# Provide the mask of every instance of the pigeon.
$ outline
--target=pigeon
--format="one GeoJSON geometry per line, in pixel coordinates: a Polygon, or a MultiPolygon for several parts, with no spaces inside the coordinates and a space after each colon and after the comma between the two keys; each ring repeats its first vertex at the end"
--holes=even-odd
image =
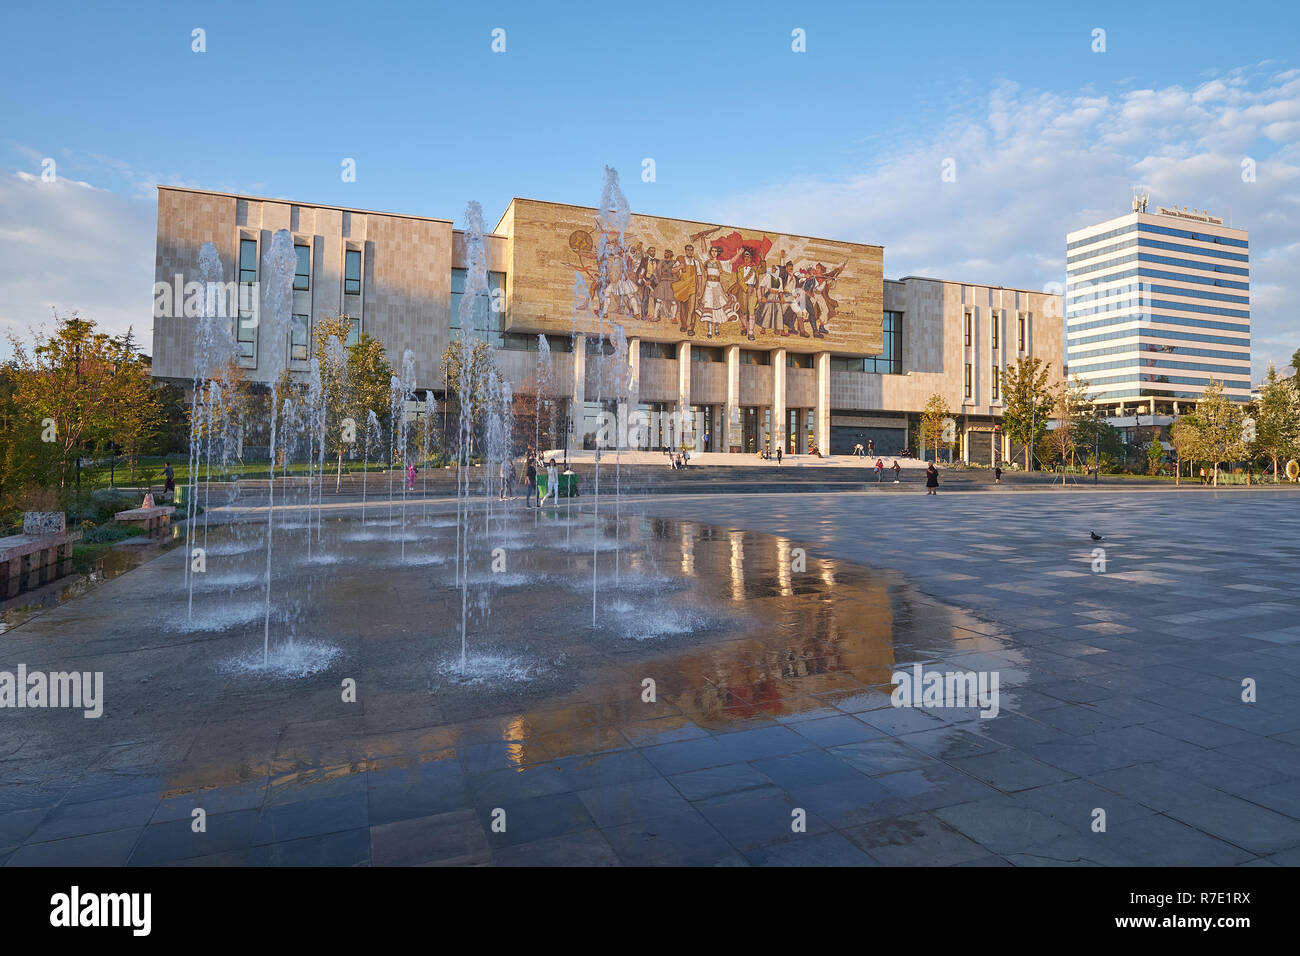
{"type": "Polygon", "coordinates": [[[1090,530],[1090,536],[1093,541],[1099,541],[1104,540],[1104,537],[1090,530]]]}

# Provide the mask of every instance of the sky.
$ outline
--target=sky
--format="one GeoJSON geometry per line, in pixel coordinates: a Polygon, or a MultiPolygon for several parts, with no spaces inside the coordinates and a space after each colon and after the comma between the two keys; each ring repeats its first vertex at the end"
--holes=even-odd
{"type": "Polygon", "coordinates": [[[1036,289],[1064,281],[1066,232],[1128,211],[1135,187],[1160,203],[1206,209],[1250,231],[1254,374],[1289,364],[1300,334],[1300,5],[1293,2],[1133,4],[827,2],[656,4],[535,3],[226,3],[4,4],[0,11],[6,70],[0,96],[0,330],[23,337],[71,310],[149,343],[158,183],[462,220],[471,199],[493,223],[514,196],[594,206],[606,164],[617,169],[633,212],[883,245],[887,278],[915,275],[1036,289]],[[346,160],[355,161],[355,181],[343,181],[346,160]]]}

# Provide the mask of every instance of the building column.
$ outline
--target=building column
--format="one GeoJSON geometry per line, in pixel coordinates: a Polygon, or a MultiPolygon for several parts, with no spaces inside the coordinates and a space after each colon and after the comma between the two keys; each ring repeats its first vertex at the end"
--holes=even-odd
{"type": "Polygon", "coordinates": [[[585,431],[585,374],[586,340],[585,334],[579,333],[574,337],[573,344],[572,360],[573,378],[571,384],[569,413],[572,430],[568,440],[571,448],[582,449],[585,431]]]}
{"type": "Polygon", "coordinates": [[[829,455],[831,427],[831,356],[829,352],[816,353],[814,360],[816,371],[816,401],[814,419],[814,440],[821,455],[829,455]]]}
{"type": "Polygon", "coordinates": [[[740,418],[739,393],[740,363],[739,358],[740,348],[738,344],[726,347],[727,381],[726,403],[724,407],[723,450],[729,452],[734,448],[743,450],[743,430],[740,418]]]}
{"type": "Polygon", "coordinates": [[[694,422],[691,413],[691,343],[683,342],[678,345],[678,374],[679,380],[677,410],[677,433],[674,437],[674,449],[679,451],[686,436],[691,436],[693,441],[694,422]]]}
{"type": "Polygon", "coordinates": [[[620,426],[623,430],[625,448],[639,449],[642,442],[648,438],[648,422],[639,421],[634,429],[631,425],[631,416],[637,413],[639,405],[639,374],[640,338],[633,338],[628,341],[628,380],[629,384],[625,403],[619,410],[620,426]]]}
{"type": "Polygon", "coordinates": [[[771,351],[773,389],[772,418],[773,439],[777,447],[782,448],[784,454],[787,448],[786,370],[787,349],[778,348],[771,351]]]}

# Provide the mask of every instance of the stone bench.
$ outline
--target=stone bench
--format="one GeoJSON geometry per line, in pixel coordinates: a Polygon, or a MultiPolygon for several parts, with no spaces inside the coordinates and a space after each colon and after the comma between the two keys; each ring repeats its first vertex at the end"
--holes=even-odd
{"type": "Polygon", "coordinates": [[[0,597],[12,598],[24,590],[30,590],[70,573],[72,566],[72,545],[83,537],[80,531],[66,532],[33,535],[23,534],[0,538],[0,597]]]}
{"type": "Polygon", "coordinates": [[[138,528],[151,535],[169,526],[171,518],[175,511],[175,506],[156,506],[151,508],[137,508],[116,513],[114,517],[118,523],[138,528]]]}

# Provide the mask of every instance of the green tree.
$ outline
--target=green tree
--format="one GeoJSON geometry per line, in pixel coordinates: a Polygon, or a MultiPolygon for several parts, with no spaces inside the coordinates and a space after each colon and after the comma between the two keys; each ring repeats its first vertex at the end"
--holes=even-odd
{"type": "Polygon", "coordinates": [[[1243,459],[1250,451],[1245,437],[1244,414],[1240,405],[1229,400],[1223,393],[1221,382],[1211,380],[1197,401],[1196,412],[1200,434],[1199,451],[1213,466],[1213,484],[1217,486],[1219,463],[1243,459]]]}
{"type": "Polygon", "coordinates": [[[1148,475],[1156,475],[1165,459],[1167,452],[1157,431],[1152,437],[1148,444],[1146,452],[1148,475]]]}
{"type": "MultiPolygon", "coordinates": [[[[1251,454],[1271,460],[1273,468],[1273,480],[1278,481],[1278,460],[1300,453],[1300,391],[1294,378],[1280,378],[1271,362],[1260,395],[1251,410],[1254,434],[1250,450],[1251,454]]],[[[1247,439],[1251,438],[1251,425],[1247,423],[1247,439]]]]}
{"type": "Polygon", "coordinates": [[[324,317],[313,325],[313,352],[319,366],[323,401],[325,408],[325,445],[328,452],[336,458],[336,491],[341,484],[342,461],[346,450],[355,447],[358,432],[364,433],[365,421],[347,420],[349,404],[348,350],[346,342],[352,326],[350,317],[341,315],[324,317]]]}
{"type": "Polygon", "coordinates": [[[1182,461],[1191,462],[1202,458],[1200,425],[1195,413],[1185,413],[1169,426],[1169,439],[1174,448],[1176,457],[1176,484],[1180,483],[1182,461]]]}
{"type": "Polygon", "coordinates": [[[382,425],[390,417],[390,389],[393,370],[381,342],[363,332],[348,352],[346,367],[347,390],[346,413],[356,423],[358,435],[363,436],[369,414],[373,412],[382,425]]]}
{"type": "Polygon", "coordinates": [[[1003,429],[1010,439],[1025,445],[1026,469],[1031,469],[1030,454],[1046,430],[1056,401],[1056,395],[1050,385],[1050,365],[1035,357],[1027,357],[1007,367],[1003,381],[1003,429]]]}
{"type": "Polygon", "coordinates": [[[951,419],[951,413],[942,395],[935,393],[929,398],[921,415],[921,425],[920,429],[923,457],[925,448],[932,444],[935,450],[935,461],[939,461],[939,452],[941,445],[952,445],[952,437],[945,434],[948,430],[951,419]]]}
{"type": "MultiPolygon", "coordinates": [[[[476,340],[469,349],[461,339],[455,339],[449,343],[443,354],[440,366],[446,385],[446,396],[455,395],[459,407],[468,414],[471,425],[470,434],[470,454],[473,448],[475,431],[481,421],[488,399],[488,384],[491,374],[497,370],[490,344],[485,340],[476,340]]],[[[444,401],[444,417],[447,412],[448,401],[444,401]]],[[[444,422],[444,435],[447,430],[444,422]]]]}
{"type": "Polygon", "coordinates": [[[116,337],[97,331],[94,321],[82,319],[75,312],[57,319],[52,335],[39,334],[29,354],[25,344],[12,335],[14,382],[13,398],[29,428],[39,426],[40,439],[55,450],[58,463],[58,484],[63,488],[71,476],[75,461],[107,446],[115,432],[135,444],[146,426],[137,421],[118,422],[129,403],[148,403],[148,390],[140,385],[148,382],[147,367],[140,360],[130,336],[116,337]]]}

